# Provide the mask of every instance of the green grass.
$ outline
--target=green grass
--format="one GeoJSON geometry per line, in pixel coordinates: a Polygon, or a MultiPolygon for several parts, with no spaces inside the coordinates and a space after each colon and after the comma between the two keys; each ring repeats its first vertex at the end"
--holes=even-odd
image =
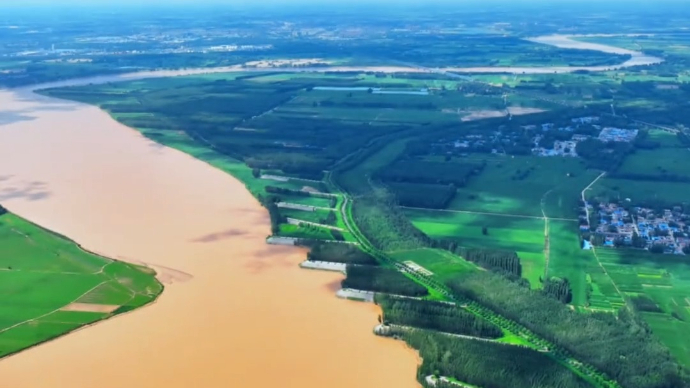
{"type": "Polygon", "coordinates": [[[308,196],[286,195],[280,195],[281,201],[289,203],[325,208],[330,208],[330,198],[326,198],[313,196],[308,196]]]}
{"type": "Polygon", "coordinates": [[[643,312],[642,316],[662,342],[669,347],[678,360],[690,367],[690,339],[685,334],[690,328],[690,264],[684,256],[668,255],[658,255],[642,250],[618,249],[602,249],[597,249],[597,255],[620,290],[628,296],[636,296],[643,295],[654,301],[662,312],[643,312]]]}
{"type": "Polygon", "coordinates": [[[628,198],[634,203],[657,202],[661,201],[672,204],[681,204],[688,203],[690,199],[690,183],[678,182],[661,182],[643,181],[605,177],[595,183],[595,184],[587,194],[587,198],[599,197],[604,198],[619,198],[624,199],[628,198]]]}
{"type": "Polygon", "coordinates": [[[653,175],[670,174],[690,178],[690,169],[687,168],[687,162],[690,157],[690,151],[685,148],[661,148],[654,150],[639,150],[627,157],[622,165],[616,172],[622,174],[638,174],[653,175]]]}
{"type": "Polygon", "coordinates": [[[678,139],[677,135],[668,132],[663,130],[649,130],[649,139],[659,143],[661,147],[665,148],[670,147],[681,147],[682,145],[678,139]]]}
{"type": "Polygon", "coordinates": [[[529,156],[504,157],[487,155],[453,159],[453,162],[462,163],[487,161],[487,165],[482,173],[470,179],[466,186],[458,189],[458,193],[448,209],[536,216],[542,216],[542,199],[544,199],[544,207],[549,217],[566,218],[573,218],[577,216],[576,209],[580,192],[599,174],[595,171],[587,170],[581,161],[573,158],[545,158],[529,156]],[[526,171],[530,171],[526,178],[517,180],[515,176],[526,171]]]}
{"type": "Polygon", "coordinates": [[[476,248],[492,248],[518,252],[523,268],[523,276],[529,280],[531,285],[536,288],[540,286],[539,278],[543,276],[545,263],[544,258],[545,239],[544,234],[544,220],[535,218],[522,218],[470,213],[460,213],[426,210],[406,209],[405,213],[415,226],[431,237],[440,238],[452,238],[458,240],[462,246],[476,248]],[[482,229],[487,228],[488,234],[484,235],[482,229]]]}
{"type": "Polygon", "coordinates": [[[479,269],[475,265],[457,256],[453,255],[448,252],[436,249],[424,248],[419,249],[389,253],[388,256],[399,262],[412,261],[433,273],[438,279],[443,281],[448,280],[460,274],[479,269]]]}
{"type": "Polygon", "coordinates": [[[61,311],[60,309],[74,302],[117,305],[129,310],[142,306],[154,300],[162,292],[163,286],[154,278],[152,270],[108,259],[85,252],[74,243],[11,214],[0,215],[0,293],[3,297],[3,302],[0,306],[0,358],[69,332],[79,327],[115,315],[106,313],[61,311]]]}
{"type": "Polygon", "coordinates": [[[550,221],[550,248],[548,272],[548,277],[556,276],[569,279],[573,293],[573,305],[579,307],[590,307],[594,309],[609,310],[615,308],[614,304],[621,305],[622,299],[617,293],[610,279],[599,266],[593,252],[581,249],[580,241],[576,223],[561,221],[550,221]],[[587,294],[590,287],[592,288],[590,300],[588,300],[587,294]]]}

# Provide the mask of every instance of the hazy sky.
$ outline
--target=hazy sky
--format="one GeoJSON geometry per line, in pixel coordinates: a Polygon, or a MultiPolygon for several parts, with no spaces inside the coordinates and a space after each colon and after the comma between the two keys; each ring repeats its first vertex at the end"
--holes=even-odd
{"type": "MultiPolygon", "coordinates": [[[[0,4],[16,3],[12,5],[38,4],[45,5],[102,5],[111,4],[116,5],[131,4],[135,5],[150,4],[170,5],[171,4],[282,4],[292,4],[302,2],[318,3],[341,4],[345,5],[352,2],[367,3],[375,2],[397,4],[405,3],[418,4],[421,2],[425,3],[430,0],[338,0],[22,0],[15,1],[11,0],[0,0],[0,4]]],[[[437,2],[442,1],[469,5],[486,3],[486,0],[431,0],[437,2]]],[[[553,3],[554,0],[512,0],[516,3],[553,3]]],[[[593,3],[602,3],[602,0],[574,0],[570,2],[593,3]]],[[[629,0],[603,0],[603,3],[620,2],[629,2],[629,0]]],[[[657,1],[659,0],[636,0],[635,3],[657,1]]],[[[688,0],[671,0],[671,2],[684,1],[688,0]]],[[[504,3],[509,1],[503,0],[504,3]]]]}

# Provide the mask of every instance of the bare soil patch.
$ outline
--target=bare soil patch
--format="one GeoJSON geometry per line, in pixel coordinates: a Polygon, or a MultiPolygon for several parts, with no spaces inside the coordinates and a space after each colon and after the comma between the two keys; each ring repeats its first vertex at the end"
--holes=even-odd
{"type": "Polygon", "coordinates": [[[64,311],[82,312],[105,313],[111,313],[121,306],[117,305],[98,304],[84,303],[72,303],[59,310],[64,311]]]}

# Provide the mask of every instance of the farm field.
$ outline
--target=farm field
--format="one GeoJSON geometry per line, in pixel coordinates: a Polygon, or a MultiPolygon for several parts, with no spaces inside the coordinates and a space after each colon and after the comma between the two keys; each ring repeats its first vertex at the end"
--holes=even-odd
{"type": "Polygon", "coordinates": [[[631,155],[626,158],[623,164],[616,172],[618,174],[636,174],[654,176],[672,175],[686,179],[690,179],[690,169],[687,168],[687,162],[690,157],[690,151],[686,148],[662,148],[655,150],[640,150],[631,155]]]}
{"type": "Polygon", "coordinates": [[[461,258],[441,250],[426,248],[421,249],[393,252],[388,255],[398,262],[406,262],[411,261],[436,275],[441,280],[446,280],[451,279],[462,273],[478,270],[475,265],[461,258]]]}
{"type": "Polygon", "coordinates": [[[150,269],[112,260],[85,252],[74,243],[39,227],[10,213],[0,215],[0,295],[4,295],[0,309],[0,358],[65,334],[82,326],[132,310],[152,302],[162,292],[163,287],[154,277],[155,273],[150,269]]]}
{"type": "Polygon", "coordinates": [[[510,214],[542,217],[542,201],[548,217],[563,218],[576,218],[579,194],[598,174],[596,171],[588,170],[583,166],[580,160],[569,158],[558,158],[548,159],[530,156],[501,157],[497,156],[473,156],[469,158],[453,159],[462,164],[464,160],[472,161],[487,160],[487,165],[479,175],[471,178],[465,187],[459,188],[456,196],[448,209],[482,212],[510,214]],[[520,189],[516,190],[518,184],[520,189]]]}
{"type": "Polygon", "coordinates": [[[690,328],[690,264],[684,256],[668,255],[658,255],[645,251],[601,248],[597,250],[597,256],[621,292],[629,298],[636,298],[643,297],[652,302],[638,305],[633,303],[642,312],[642,316],[658,336],[672,351],[674,355],[687,365],[690,365],[690,339],[679,333],[690,328]]]}
{"type": "Polygon", "coordinates": [[[595,184],[587,194],[588,198],[594,198],[629,199],[635,203],[658,203],[687,204],[690,200],[690,183],[682,182],[648,181],[633,180],[629,179],[612,178],[607,176],[599,180],[595,184]]]}
{"type": "Polygon", "coordinates": [[[529,280],[533,288],[540,287],[539,277],[543,277],[545,264],[544,251],[545,246],[544,229],[544,220],[535,218],[523,218],[471,213],[457,213],[441,211],[406,209],[405,213],[415,226],[431,237],[457,240],[459,245],[471,248],[492,248],[517,252],[523,267],[523,276],[529,280]],[[487,228],[487,234],[483,235],[483,228],[487,228]]]}

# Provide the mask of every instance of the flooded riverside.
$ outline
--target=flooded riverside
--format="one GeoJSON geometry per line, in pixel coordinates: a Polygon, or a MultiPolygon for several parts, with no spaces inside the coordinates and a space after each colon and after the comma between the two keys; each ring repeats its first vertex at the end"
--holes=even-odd
{"type": "Polygon", "coordinates": [[[27,90],[0,92],[0,203],[20,216],[74,239],[88,249],[121,260],[151,265],[167,286],[157,303],[64,336],[0,361],[1,386],[16,388],[203,387],[419,387],[415,379],[418,356],[401,342],[372,335],[379,311],[372,305],[337,299],[334,294],[343,275],[299,269],[297,265],[306,255],[300,248],[269,246],[263,242],[270,229],[267,213],[237,179],[185,154],[159,145],[118,123],[96,107],[38,96],[27,90]]]}

